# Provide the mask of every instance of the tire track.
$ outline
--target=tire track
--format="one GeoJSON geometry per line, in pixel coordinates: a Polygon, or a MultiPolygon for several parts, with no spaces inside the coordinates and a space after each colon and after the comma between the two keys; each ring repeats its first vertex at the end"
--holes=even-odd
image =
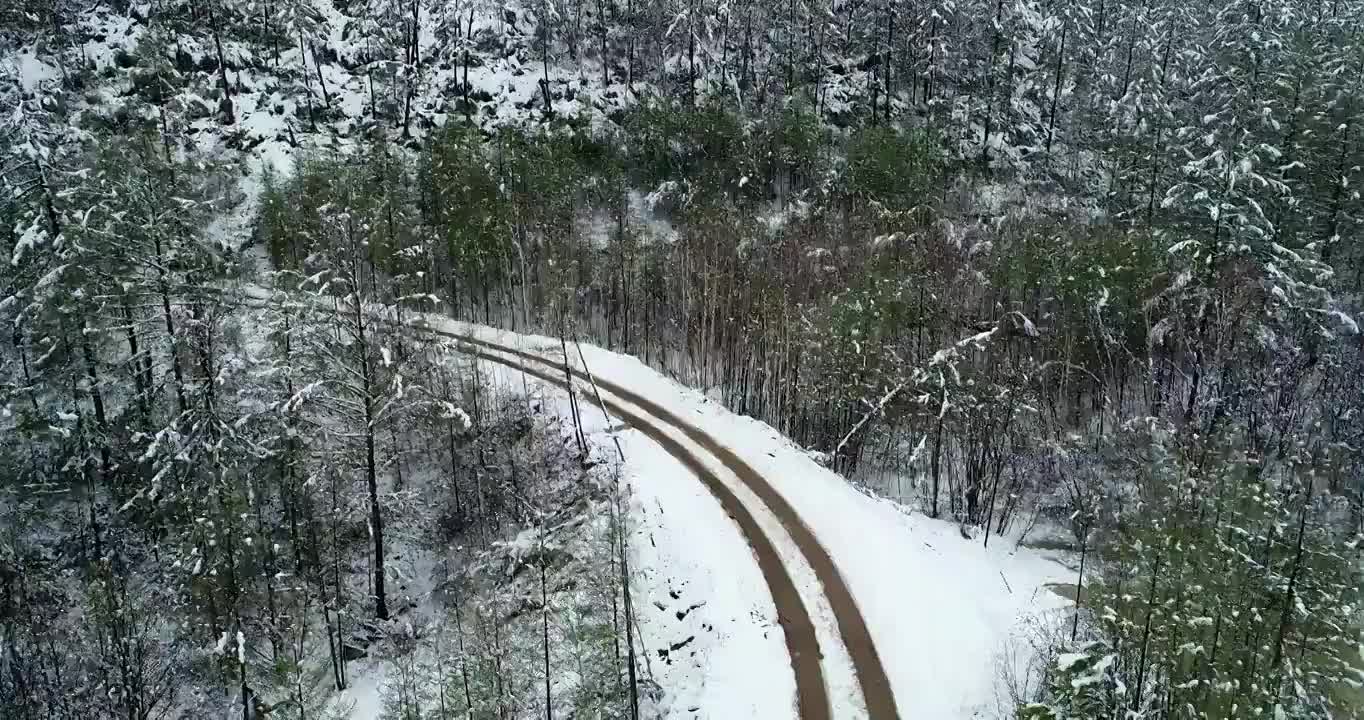
{"type": "MultiPolygon", "coordinates": [[[[796,681],[798,716],[804,720],[830,720],[831,706],[821,663],[822,655],[811,617],[774,545],[733,491],[704,466],[704,462],[649,418],[654,418],[673,428],[708,452],[756,494],[789,533],[821,584],[838,624],[840,637],[848,651],[871,720],[900,720],[891,686],[864,619],[847,585],[830,556],[787,500],[754,468],[727,447],[665,407],[605,377],[592,376],[594,384],[645,412],[641,414],[614,399],[600,398],[608,408],[665,449],[698,477],[735,521],[753,551],[777,609],[796,681]]],[[[569,382],[559,374],[563,366],[546,356],[430,326],[420,315],[403,323],[377,312],[381,321],[453,340],[464,353],[529,374],[556,387],[569,388],[569,382]],[[503,356],[518,358],[549,370],[539,370],[503,356]]],[[[245,297],[256,303],[270,302],[273,292],[260,288],[246,288],[245,297]]],[[[305,300],[314,309],[325,313],[329,309],[305,300]]]]}
{"type": "MultiPolygon", "coordinates": [[[[606,378],[594,375],[596,385],[623,399],[684,434],[689,439],[709,452],[730,470],[762,500],[787,530],[822,584],[838,624],[839,634],[851,657],[869,717],[875,720],[898,720],[899,716],[890,682],[864,619],[845,580],[828,553],[792,506],[764,476],[730,449],[663,406],[606,378]]],[[[491,342],[428,327],[433,333],[465,343],[514,356],[556,370],[563,367],[542,356],[491,342]]],[[[801,718],[820,716],[806,714],[802,706],[801,718]]],[[[567,384],[560,379],[555,385],[563,387],[567,384]]],[[[796,657],[796,648],[792,647],[793,664],[796,657]]],[[[726,487],[723,491],[737,502],[726,487]]],[[[799,689],[801,680],[799,671],[797,677],[799,689]]],[[[750,537],[748,528],[744,528],[745,535],[750,537]]],[[[828,715],[826,694],[825,716],[828,715]]]]}
{"type": "MultiPolygon", "coordinates": [[[[704,466],[703,462],[663,429],[645,416],[611,399],[601,397],[602,401],[610,411],[656,442],[697,476],[736,523],[754,553],[763,576],[772,593],[796,680],[798,716],[803,719],[829,720],[832,716],[814,624],[792,579],[770,539],[761,530],[756,519],[729,488],[704,466]]],[[[467,354],[529,374],[544,382],[567,389],[568,381],[554,372],[547,372],[483,351],[465,348],[467,354]]],[[[467,345],[485,346],[505,353],[514,353],[508,349],[428,327],[422,329],[467,345]]],[[[536,363],[558,369],[542,358],[535,358],[536,363]]],[[[600,379],[596,379],[597,385],[605,387],[600,379]]]]}

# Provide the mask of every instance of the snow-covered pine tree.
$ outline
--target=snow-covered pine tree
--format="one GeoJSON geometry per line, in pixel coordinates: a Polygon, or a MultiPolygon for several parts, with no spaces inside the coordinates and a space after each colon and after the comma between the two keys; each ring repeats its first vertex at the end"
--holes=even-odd
{"type": "Polygon", "coordinates": [[[1098,718],[1124,712],[1155,718],[1195,716],[1226,717],[1247,713],[1306,718],[1337,717],[1353,676],[1349,630],[1359,590],[1359,571],[1346,548],[1314,517],[1328,509],[1325,497],[1313,491],[1316,472],[1308,462],[1296,463],[1291,474],[1268,479],[1256,457],[1236,448],[1229,435],[1206,441],[1176,439],[1171,427],[1154,422],[1128,430],[1125,449],[1149,463],[1121,479],[1135,490],[1133,501],[1116,509],[1116,516],[1103,518],[1108,555],[1087,595],[1093,621],[1079,640],[1056,656],[1043,702],[1020,710],[1020,718],[1098,718]]]}

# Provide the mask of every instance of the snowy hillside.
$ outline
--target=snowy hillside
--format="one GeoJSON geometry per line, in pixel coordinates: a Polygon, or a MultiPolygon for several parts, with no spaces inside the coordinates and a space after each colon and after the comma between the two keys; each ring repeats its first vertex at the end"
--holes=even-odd
{"type": "Polygon", "coordinates": [[[0,0],[0,716],[7,720],[732,718],[1014,720],[1360,719],[1364,675],[1364,335],[1364,133],[1364,0],[795,1],[615,0],[0,0]]]}

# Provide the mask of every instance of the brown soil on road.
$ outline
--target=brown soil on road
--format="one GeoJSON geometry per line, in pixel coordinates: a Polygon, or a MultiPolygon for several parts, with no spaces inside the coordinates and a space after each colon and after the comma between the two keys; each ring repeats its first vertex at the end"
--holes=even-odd
{"type": "MultiPolygon", "coordinates": [[[[783,524],[821,582],[838,624],[839,633],[851,657],[870,719],[876,720],[899,720],[893,691],[869,631],[848,586],[830,556],[788,501],[756,470],[733,451],[662,406],[605,378],[594,377],[595,384],[679,431],[714,455],[757,495],[783,524]]],[[[736,521],[758,557],[759,565],[771,588],[786,634],[797,683],[801,718],[825,718],[830,716],[827,693],[819,663],[819,651],[811,620],[773,546],[732,492],[702,467],[698,460],[646,419],[611,402],[604,401],[617,413],[664,447],[697,474],[736,521]]],[[[508,354],[561,372],[563,366],[529,352],[455,334],[433,331],[462,342],[508,354]]],[[[566,381],[478,351],[482,358],[520,369],[564,388],[566,381]]]]}
{"type": "MultiPolygon", "coordinates": [[[[821,655],[813,623],[791,577],[770,540],[762,531],[754,517],[726,485],[711,473],[698,458],[648,418],[604,397],[603,402],[609,410],[657,443],[694,473],[719,501],[726,512],[736,523],[754,553],[765,581],[770,588],[791,661],[796,683],[798,716],[803,719],[830,720],[832,716],[827,690],[820,661],[821,655]]],[[[566,378],[480,351],[472,351],[474,356],[521,371],[561,388],[567,386],[566,378]]],[[[439,334],[476,345],[485,343],[433,330],[439,334]]],[[[519,352],[488,344],[490,348],[506,353],[519,352]]],[[[531,357],[536,363],[548,365],[543,359],[531,357]]],[[[598,385],[606,387],[599,379],[598,385]]]]}
{"type": "MultiPolygon", "coordinates": [[[[777,551],[749,511],[723,482],[705,468],[704,463],[668,434],[651,417],[679,431],[713,455],[751,489],[786,528],[823,587],[837,622],[840,636],[849,653],[864,698],[868,718],[875,720],[899,720],[891,686],[859,607],[830,556],[786,499],[756,470],[728,448],[657,403],[605,378],[592,378],[597,386],[644,411],[650,418],[603,397],[605,406],[656,442],[696,474],[734,520],[754,552],[762,574],[771,591],[790,656],[797,689],[797,712],[802,720],[828,720],[833,717],[821,662],[822,656],[810,615],[777,551]]],[[[400,324],[462,343],[516,357],[550,369],[545,371],[475,349],[469,354],[524,372],[556,386],[567,387],[567,379],[559,375],[563,365],[539,355],[431,327],[422,322],[408,321],[400,324]]],[[[265,301],[249,288],[247,298],[256,302],[265,301]]]]}

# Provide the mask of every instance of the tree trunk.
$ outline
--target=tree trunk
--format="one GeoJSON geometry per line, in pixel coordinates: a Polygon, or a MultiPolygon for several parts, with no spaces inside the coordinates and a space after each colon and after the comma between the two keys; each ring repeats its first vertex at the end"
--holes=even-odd
{"type": "Polygon", "coordinates": [[[1081,552],[1079,568],[1077,575],[1076,587],[1074,600],[1075,606],[1075,611],[1073,619],[1070,639],[1072,643],[1075,641],[1078,631],[1078,625],[1082,602],[1082,595],[1085,566],[1087,557],[1087,551],[1088,529],[1081,530],[1081,552]]]}
{"type": "Polygon", "coordinates": [[[1052,146],[1056,121],[1058,103],[1062,84],[1066,41],[1069,24],[1063,24],[1059,45],[1055,77],[1052,96],[1050,104],[1046,145],[1046,152],[1050,153],[1052,146]]]}
{"type": "Polygon", "coordinates": [[[366,479],[368,491],[370,528],[373,535],[374,549],[374,580],[375,614],[379,620],[389,619],[385,583],[383,521],[378,492],[374,414],[376,400],[372,385],[371,368],[361,298],[357,288],[354,299],[357,340],[356,344],[357,360],[361,373],[363,395],[362,399],[365,427],[366,479]]]}
{"type": "Polygon", "coordinates": [[[545,714],[546,720],[553,720],[551,686],[550,647],[548,630],[550,609],[548,601],[546,572],[547,558],[544,551],[543,538],[544,529],[542,526],[541,535],[540,581],[542,597],[542,630],[545,714]]]}
{"type": "Polygon", "coordinates": [[[231,98],[231,88],[227,77],[225,59],[220,38],[220,30],[211,0],[206,5],[217,57],[220,84],[223,95],[219,103],[219,110],[223,118],[223,124],[230,125],[235,124],[235,117],[233,105],[231,98]]]}
{"type": "Polygon", "coordinates": [[[931,506],[930,517],[936,519],[940,516],[939,505],[942,434],[943,436],[943,419],[940,415],[937,421],[931,460],[932,483],[931,490],[931,506]]]}

